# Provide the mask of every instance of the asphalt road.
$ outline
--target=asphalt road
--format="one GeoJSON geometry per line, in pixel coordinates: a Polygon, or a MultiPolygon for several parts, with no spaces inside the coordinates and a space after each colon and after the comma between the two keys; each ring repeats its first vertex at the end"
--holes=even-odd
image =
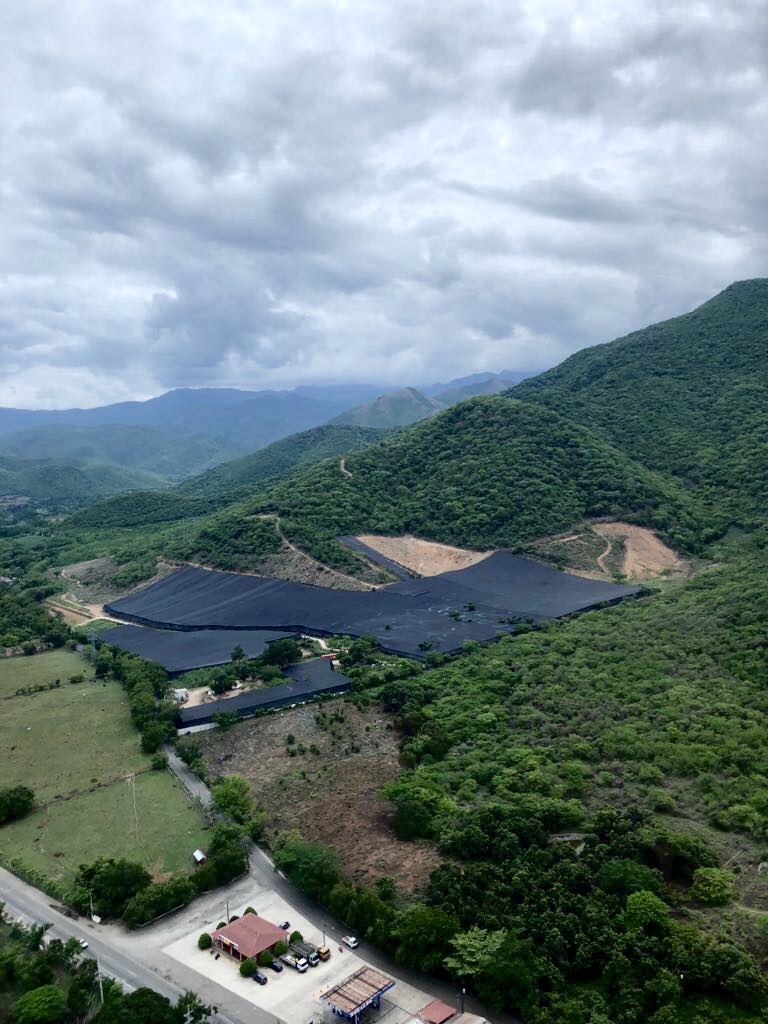
{"type": "Polygon", "coordinates": [[[83,917],[71,917],[51,898],[0,868],[0,897],[9,916],[31,923],[50,923],[49,935],[65,940],[69,938],[85,939],[89,945],[85,954],[96,958],[101,973],[119,981],[129,988],[149,987],[175,1002],[186,991],[195,991],[204,1002],[222,1007],[216,1019],[221,1024],[254,1024],[256,1006],[175,963],[172,973],[163,966],[158,969],[141,958],[142,945],[151,958],[152,952],[144,943],[144,932],[129,933],[114,925],[96,925],[83,917]]]}

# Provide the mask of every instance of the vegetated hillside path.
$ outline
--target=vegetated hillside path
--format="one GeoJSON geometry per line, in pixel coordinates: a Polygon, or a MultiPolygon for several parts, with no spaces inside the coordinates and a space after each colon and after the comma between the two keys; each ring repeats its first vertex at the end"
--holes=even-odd
{"type": "Polygon", "coordinates": [[[607,543],[603,552],[596,558],[596,562],[599,568],[603,573],[607,573],[607,570],[605,566],[605,560],[612,550],[613,542],[611,539],[607,539],[607,543]]]}
{"type": "MultiPolygon", "coordinates": [[[[271,513],[261,513],[258,518],[268,519],[273,521],[277,533],[283,543],[290,549],[320,569],[325,572],[333,573],[338,579],[345,580],[354,584],[354,589],[359,590],[362,580],[337,571],[330,568],[311,556],[291,542],[284,533],[280,524],[278,515],[271,513]]],[[[366,584],[367,588],[371,590],[377,590],[376,586],[372,584],[366,584]]]]}
{"type": "Polygon", "coordinates": [[[622,574],[629,579],[641,580],[654,578],[666,571],[679,571],[687,568],[686,563],[653,532],[648,528],[622,522],[593,523],[593,530],[608,542],[608,549],[596,560],[602,571],[606,571],[602,560],[609,554],[613,540],[623,541],[624,551],[622,566],[622,574]]]}
{"type": "Polygon", "coordinates": [[[346,467],[346,461],[344,457],[342,457],[339,463],[339,467],[342,475],[348,478],[352,478],[353,474],[346,467]]]}

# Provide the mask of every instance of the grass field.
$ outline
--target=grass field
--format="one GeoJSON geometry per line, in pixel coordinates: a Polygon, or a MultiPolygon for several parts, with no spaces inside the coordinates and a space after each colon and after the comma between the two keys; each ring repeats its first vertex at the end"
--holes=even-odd
{"type": "Polygon", "coordinates": [[[0,787],[23,783],[33,789],[40,808],[26,818],[0,829],[0,853],[7,858],[16,857],[64,884],[71,881],[79,865],[102,856],[124,857],[142,862],[156,876],[190,868],[192,850],[204,844],[204,821],[166,771],[149,772],[150,758],[141,753],[138,735],[131,722],[126,694],[115,681],[94,681],[87,660],[69,650],[0,661],[0,787]],[[25,696],[5,696],[19,687],[49,682],[61,678],[61,687],[25,696]],[[75,686],[66,682],[71,675],[87,672],[89,679],[75,686]]]}
{"type": "Polygon", "coordinates": [[[192,851],[207,844],[201,816],[186,801],[181,791],[175,786],[169,772],[150,772],[67,800],[57,801],[0,830],[0,854],[9,857],[19,857],[27,864],[66,885],[72,881],[79,864],[93,861],[98,857],[121,857],[144,864],[157,880],[171,872],[188,870],[192,865],[192,851]]]}
{"type": "MultiPolygon", "coordinates": [[[[72,675],[83,674],[89,678],[93,677],[92,667],[86,659],[79,653],[64,648],[30,656],[19,656],[8,658],[0,658],[0,698],[14,694],[18,688],[40,684],[45,685],[59,678],[63,687],[72,675]]],[[[2,705],[2,717],[7,711],[7,705],[2,705]]]]}
{"type": "Polygon", "coordinates": [[[76,685],[62,683],[61,688],[36,694],[3,700],[0,709],[0,748],[6,755],[0,765],[0,785],[26,784],[33,789],[39,802],[46,802],[54,797],[88,789],[96,783],[110,782],[148,766],[150,760],[140,752],[138,736],[130,721],[126,696],[116,682],[89,682],[76,685]]]}

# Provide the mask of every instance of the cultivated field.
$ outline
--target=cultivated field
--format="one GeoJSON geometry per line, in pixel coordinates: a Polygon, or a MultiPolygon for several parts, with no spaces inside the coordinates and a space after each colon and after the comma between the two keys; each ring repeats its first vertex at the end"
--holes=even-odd
{"type": "MultiPolygon", "coordinates": [[[[16,656],[8,658],[0,658],[0,699],[6,696],[15,694],[16,689],[39,685],[47,685],[59,678],[63,687],[72,675],[82,674],[91,679],[93,675],[92,667],[82,655],[66,648],[42,653],[34,656],[16,656]]],[[[2,705],[2,718],[8,710],[6,705],[2,705]]]]}
{"type": "Polygon", "coordinates": [[[229,774],[243,775],[252,782],[255,798],[268,814],[268,835],[282,829],[297,828],[303,836],[340,851],[350,877],[371,883],[381,876],[395,877],[402,892],[421,887],[440,860],[429,844],[399,842],[391,830],[391,808],[376,797],[381,785],[400,774],[398,740],[387,715],[378,710],[358,711],[352,704],[339,700],[318,705],[307,706],[245,722],[226,732],[216,730],[196,735],[193,740],[202,748],[212,778],[229,774]]]}
{"type": "Polygon", "coordinates": [[[88,680],[77,684],[68,683],[68,677],[88,669],[87,661],[73,652],[60,651],[0,662],[5,690],[61,678],[60,687],[29,695],[0,697],[0,786],[23,784],[34,790],[39,808],[27,818],[0,828],[0,852],[6,859],[15,857],[57,879],[70,880],[81,863],[103,856],[122,856],[141,861],[158,876],[190,866],[192,850],[204,843],[202,816],[192,808],[167,772],[150,772],[150,758],[141,753],[138,735],[130,720],[126,695],[117,683],[88,680]]]}
{"type": "Polygon", "coordinates": [[[145,772],[71,798],[52,802],[27,817],[0,830],[0,854],[7,858],[18,857],[47,876],[66,884],[72,881],[79,865],[100,856],[123,858],[143,864],[158,881],[174,872],[191,868],[193,850],[207,844],[201,816],[188,803],[167,772],[145,772]]]}

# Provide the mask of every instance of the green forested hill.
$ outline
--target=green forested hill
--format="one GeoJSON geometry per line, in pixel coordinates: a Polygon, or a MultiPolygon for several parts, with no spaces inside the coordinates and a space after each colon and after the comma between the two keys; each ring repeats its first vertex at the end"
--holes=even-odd
{"type": "Polygon", "coordinates": [[[735,283],[689,314],[647,328],[610,343],[580,351],[555,368],[516,386],[514,393],[519,399],[538,402],[599,431],[632,458],[694,486],[725,519],[749,520],[761,511],[768,488],[768,278],[735,283]]]}
{"type": "Polygon", "coordinates": [[[474,547],[511,546],[549,532],[566,529],[586,516],[617,516],[651,524],[681,548],[697,544],[703,526],[683,487],[643,467],[587,429],[550,410],[505,396],[472,399],[346,459],[351,478],[342,476],[336,463],[324,463],[271,489],[257,504],[259,510],[277,510],[287,534],[321,558],[334,558],[328,542],[332,536],[361,530],[390,533],[411,532],[428,538],[474,547]]]}
{"type": "Polygon", "coordinates": [[[192,495],[209,495],[216,498],[234,500],[258,488],[324,459],[359,450],[382,438],[384,432],[378,429],[333,423],[292,435],[247,456],[216,467],[201,475],[189,479],[178,485],[179,492],[192,495]]]}
{"type": "Polygon", "coordinates": [[[0,455],[0,494],[15,494],[29,496],[35,502],[56,511],[79,507],[113,494],[138,488],[156,485],[157,479],[145,473],[127,471],[113,465],[82,465],[51,460],[24,459],[0,455]]]}
{"type": "Polygon", "coordinates": [[[335,419],[333,423],[381,429],[390,429],[409,425],[430,416],[446,406],[439,400],[427,397],[416,389],[408,387],[396,390],[381,396],[373,401],[343,413],[335,419]]]}
{"type": "Polygon", "coordinates": [[[178,436],[152,427],[117,424],[102,424],[98,426],[86,426],[70,424],[58,424],[32,427],[0,438],[0,451],[19,457],[74,462],[83,465],[108,464],[152,476],[160,483],[175,482],[238,455],[238,448],[224,440],[208,436],[178,436]]]}

